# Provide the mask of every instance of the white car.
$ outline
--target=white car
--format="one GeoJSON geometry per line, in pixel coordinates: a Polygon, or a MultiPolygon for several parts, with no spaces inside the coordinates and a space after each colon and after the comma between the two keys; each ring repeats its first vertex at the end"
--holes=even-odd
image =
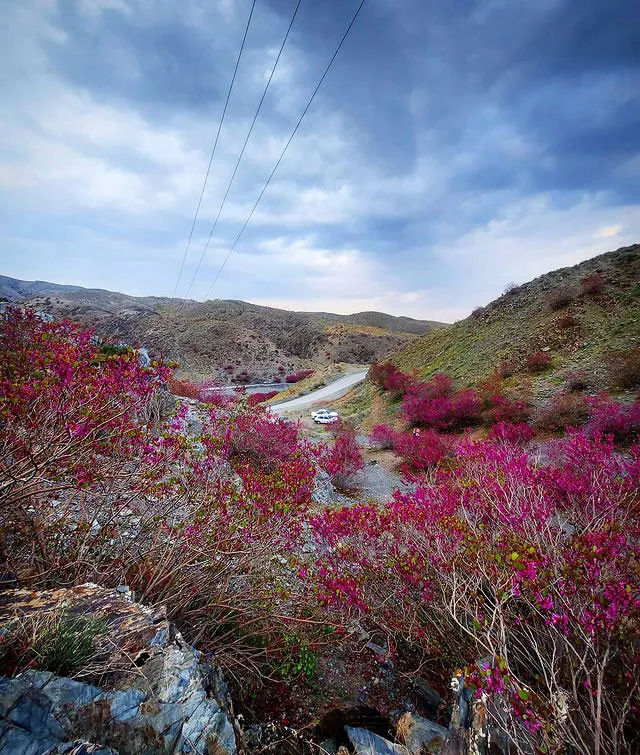
{"type": "Polygon", "coordinates": [[[326,409],[319,409],[311,413],[312,418],[316,423],[325,424],[330,424],[335,422],[339,420],[339,416],[337,412],[326,409]]]}

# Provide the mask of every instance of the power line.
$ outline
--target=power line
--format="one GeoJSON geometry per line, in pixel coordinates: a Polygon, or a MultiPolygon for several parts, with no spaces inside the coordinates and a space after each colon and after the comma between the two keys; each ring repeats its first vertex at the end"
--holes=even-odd
{"type": "Polygon", "coordinates": [[[176,296],[179,284],[184,268],[187,256],[207,184],[226,113],[241,58],[243,53],[248,32],[257,0],[253,0],[240,47],[235,66],[223,109],[209,161],[197,206],[179,271],[176,281],[172,297],[173,300],[176,296]]]}
{"type": "Polygon", "coordinates": [[[228,252],[207,291],[204,298],[206,299],[215,285],[250,221],[256,209],[268,187],[304,118],[314,100],[316,95],[341,49],[349,33],[360,13],[366,1],[362,0],[359,5],[320,79],[292,132],[267,180],[241,229],[228,252]]]}
{"type": "Polygon", "coordinates": [[[222,201],[219,208],[214,222],[187,290],[184,297],[187,298],[191,290],[199,271],[210,243],[231,189],[241,161],[264,101],[291,30],[299,9],[304,0],[298,0],[297,4],[271,71],[243,145],[239,155],[222,201]]]}

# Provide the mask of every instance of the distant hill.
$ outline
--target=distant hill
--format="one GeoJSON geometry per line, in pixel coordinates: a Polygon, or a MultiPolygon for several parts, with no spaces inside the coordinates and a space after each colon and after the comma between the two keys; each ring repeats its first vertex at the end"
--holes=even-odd
{"type": "Polygon", "coordinates": [[[501,363],[510,364],[521,378],[525,361],[530,354],[541,350],[552,358],[551,369],[531,379],[534,393],[561,384],[567,372],[577,370],[585,371],[594,387],[607,387],[606,364],[608,356],[617,351],[640,347],[640,243],[601,255],[574,266],[553,271],[511,290],[465,319],[444,330],[433,332],[412,342],[392,357],[392,361],[405,371],[416,371],[421,378],[426,378],[438,371],[447,373],[462,385],[473,385],[490,375],[501,363]],[[585,293],[583,281],[590,276],[601,276],[602,290],[597,293],[585,293]],[[568,300],[561,307],[563,297],[568,300]]]}
{"type": "Polygon", "coordinates": [[[0,298],[43,310],[58,318],[72,319],[94,329],[103,337],[149,348],[151,352],[181,362],[183,373],[196,378],[215,375],[233,378],[245,370],[253,380],[261,380],[305,368],[318,368],[337,362],[364,364],[377,360],[407,345],[416,337],[445,326],[441,323],[399,317],[377,312],[365,312],[352,315],[295,312],[230,300],[211,300],[203,303],[165,297],[135,297],[115,292],[37,281],[31,282],[0,276],[0,298]]]}

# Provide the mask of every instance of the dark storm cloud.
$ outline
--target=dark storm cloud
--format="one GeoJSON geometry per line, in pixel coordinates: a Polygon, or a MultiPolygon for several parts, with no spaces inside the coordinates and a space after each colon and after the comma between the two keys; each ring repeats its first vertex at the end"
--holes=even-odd
{"type": "MultiPolygon", "coordinates": [[[[268,298],[258,277],[281,299],[289,278],[274,266],[287,259],[299,260],[290,285],[304,290],[305,280],[324,275],[332,253],[368,285],[390,292],[422,290],[473,292],[480,304],[490,288],[473,289],[472,275],[461,277],[455,267],[468,245],[475,261],[502,242],[510,265],[511,237],[519,237],[522,276],[531,271],[536,224],[545,223],[544,244],[580,224],[593,223],[570,246],[575,258],[600,250],[622,231],[632,234],[640,198],[640,11],[636,0],[442,0],[368,0],[345,45],[238,248],[238,261],[251,259],[261,273],[239,277],[234,256],[227,272],[230,295],[268,298]],[[442,250],[451,250],[451,264],[442,250]]],[[[34,79],[49,77],[40,87],[12,76],[10,92],[33,86],[29,107],[42,98],[40,112],[20,114],[7,156],[11,239],[30,237],[23,207],[38,207],[45,232],[70,244],[76,226],[127,257],[127,238],[141,259],[155,250],[171,262],[157,267],[157,286],[172,287],[172,271],[178,264],[252,0],[29,0],[15,16],[14,39],[30,32],[29,18],[47,21],[32,48],[43,57],[34,79]],[[24,178],[13,178],[20,151],[38,143],[30,189],[13,190],[24,178]],[[57,154],[54,189],[41,180],[42,155],[57,154]],[[71,96],[72,109],[47,116],[61,94],[47,102],[48,87],[71,96]],[[77,113],[87,118],[86,131],[73,125],[77,113]],[[56,142],[39,144],[34,135],[56,142]]],[[[305,0],[202,271],[210,280],[231,243],[360,0],[305,0]]],[[[206,200],[194,243],[197,259],[296,0],[258,0],[206,200]]]]}

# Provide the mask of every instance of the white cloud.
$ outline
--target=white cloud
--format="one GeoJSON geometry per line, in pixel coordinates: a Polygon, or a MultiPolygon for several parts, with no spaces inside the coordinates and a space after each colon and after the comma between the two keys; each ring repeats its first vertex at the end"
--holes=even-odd
{"type": "Polygon", "coordinates": [[[613,225],[599,228],[595,235],[599,237],[605,238],[610,237],[614,237],[618,236],[623,228],[622,224],[613,225]]]}
{"type": "Polygon", "coordinates": [[[640,236],[640,205],[602,207],[593,199],[585,199],[575,206],[562,210],[554,209],[543,196],[520,202],[511,206],[500,216],[484,226],[459,236],[451,245],[438,247],[438,255],[452,278],[457,275],[463,278],[459,303],[469,311],[476,305],[486,303],[501,293],[508,282],[524,283],[537,276],[554,269],[575,264],[612,249],[611,237],[615,235],[616,246],[632,245],[640,236]],[[594,232],[594,228],[609,231],[605,234],[594,232]],[[469,289],[474,290],[474,300],[470,298],[469,289]],[[624,221],[614,224],[614,220],[624,221]]]}

